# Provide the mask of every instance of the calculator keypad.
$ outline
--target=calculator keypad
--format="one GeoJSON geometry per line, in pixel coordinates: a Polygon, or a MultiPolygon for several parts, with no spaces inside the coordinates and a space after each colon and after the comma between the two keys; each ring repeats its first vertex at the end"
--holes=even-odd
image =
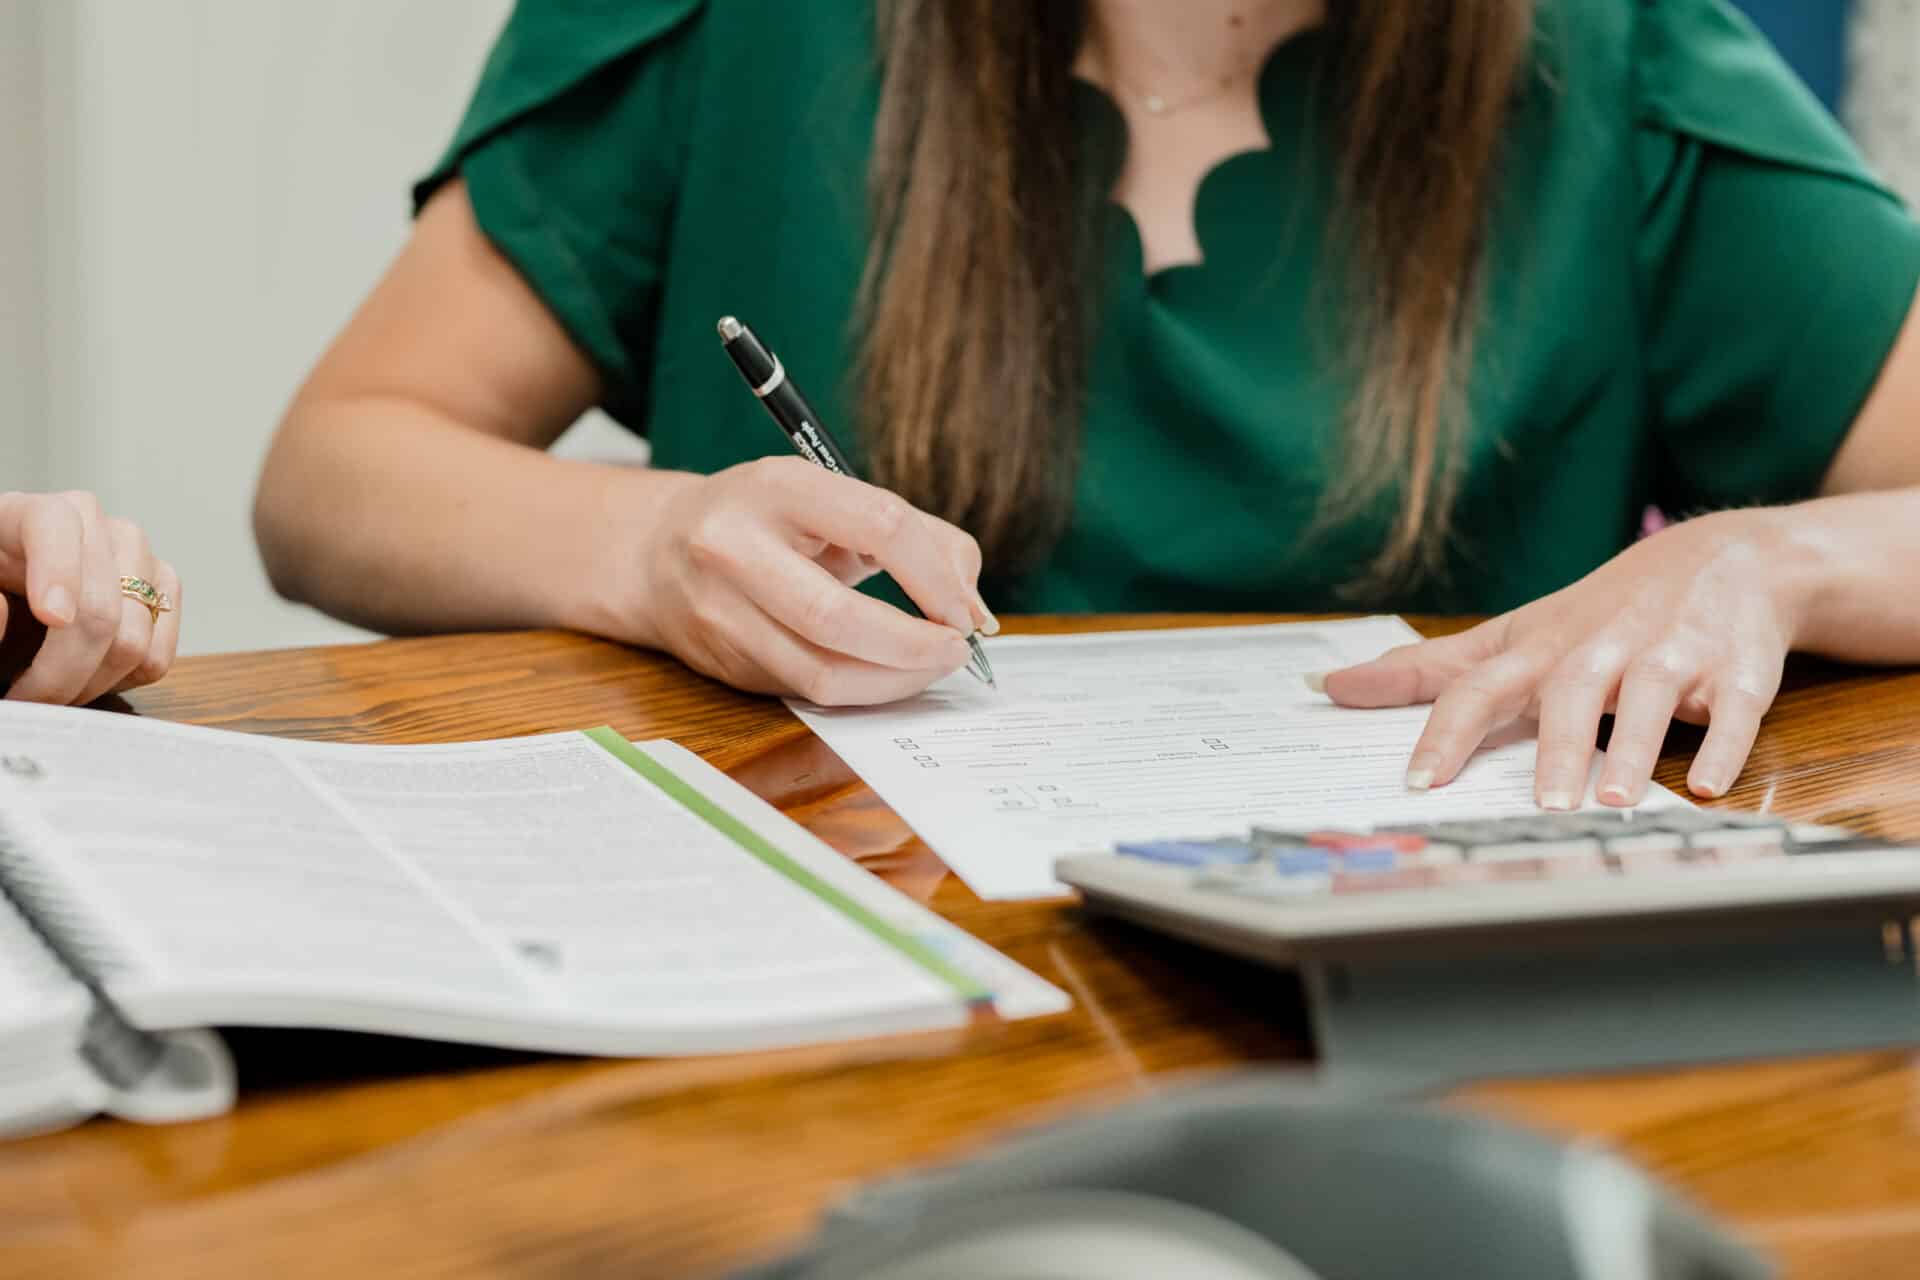
{"type": "Polygon", "coordinates": [[[1245,837],[1127,842],[1115,847],[1123,855],[1192,869],[1197,887],[1274,900],[1416,891],[1445,887],[1605,877],[1687,874],[1766,859],[1897,846],[1834,827],[1789,823],[1763,815],[1675,809],[1641,813],[1590,812],[1382,827],[1371,831],[1256,828],[1245,837]]]}

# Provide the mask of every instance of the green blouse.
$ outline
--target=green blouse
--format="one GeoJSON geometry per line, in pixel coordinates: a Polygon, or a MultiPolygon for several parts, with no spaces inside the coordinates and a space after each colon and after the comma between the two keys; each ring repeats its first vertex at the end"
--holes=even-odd
{"type": "MultiPolygon", "coordinates": [[[[1487,308],[1470,385],[1472,423],[1457,523],[1461,539],[1447,578],[1389,603],[1407,609],[1502,611],[1569,583],[1628,544],[1648,503],[1683,511],[1811,496],[1890,350],[1920,278],[1920,230],[1808,92],[1726,0],[1541,0],[1537,85],[1524,97],[1491,241],[1487,308]]],[[[871,0],[522,0],[498,42],[449,154],[415,191],[420,202],[453,173],[463,174],[480,225],[604,374],[609,412],[650,440],[657,466],[704,472],[788,449],[717,347],[715,318],[737,312],[768,340],[843,439],[852,435],[849,320],[866,248],[865,168],[878,91],[871,0]]],[[[1348,390],[1327,361],[1327,290],[1318,289],[1331,168],[1313,110],[1320,37],[1311,32],[1276,49],[1259,82],[1272,149],[1229,158],[1203,181],[1194,215],[1205,262],[1146,274],[1132,221],[1109,202],[1106,261],[1072,521],[1046,560],[1030,572],[988,578],[989,598],[1003,611],[1285,610],[1333,607],[1381,543],[1385,516],[1306,540],[1348,390]]],[[[1125,145],[1122,117],[1091,89],[1081,125],[1109,156],[1125,145]]]]}

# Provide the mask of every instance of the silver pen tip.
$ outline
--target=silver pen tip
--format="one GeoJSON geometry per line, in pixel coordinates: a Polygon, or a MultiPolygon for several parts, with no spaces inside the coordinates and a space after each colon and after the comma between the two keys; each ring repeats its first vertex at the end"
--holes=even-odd
{"type": "Polygon", "coordinates": [[[725,316],[720,319],[717,326],[719,334],[724,341],[730,342],[740,337],[743,333],[744,329],[740,322],[733,316],[725,316]]]}
{"type": "Polygon", "coordinates": [[[980,640],[979,632],[974,632],[966,637],[971,656],[968,666],[971,671],[990,688],[997,691],[997,681],[980,640]]]}

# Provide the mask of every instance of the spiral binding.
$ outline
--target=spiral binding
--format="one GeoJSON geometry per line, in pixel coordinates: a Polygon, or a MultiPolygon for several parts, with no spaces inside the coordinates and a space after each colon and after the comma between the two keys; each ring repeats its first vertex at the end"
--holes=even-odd
{"type": "Polygon", "coordinates": [[[142,1082],[165,1055],[163,1038],[134,1027],[106,992],[104,983],[129,968],[119,954],[69,901],[41,866],[28,853],[0,813],[0,894],[4,895],[56,959],[88,990],[93,1006],[78,1049],[82,1057],[111,1087],[130,1091],[142,1082]]]}

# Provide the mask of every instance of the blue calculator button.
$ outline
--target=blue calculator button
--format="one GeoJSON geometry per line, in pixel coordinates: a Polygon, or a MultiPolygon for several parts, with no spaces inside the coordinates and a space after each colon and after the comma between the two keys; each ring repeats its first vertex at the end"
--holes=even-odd
{"type": "Polygon", "coordinates": [[[1173,841],[1122,842],[1116,845],[1116,852],[1124,855],[1173,865],[1200,867],[1248,863],[1255,855],[1253,848],[1244,842],[1227,840],[1213,841],[1173,841]]]}
{"type": "Polygon", "coordinates": [[[1331,871],[1333,864],[1333,855],[1325,849],[1308,847],[1275,850],[1272,854],[1273,865],[1280,875],[1304,875],[1325,874],[1331,871]]]}
{"type": "Polygon", "coordinates": [[[1394,870],[1399,864],[1399,855],[1396,849],[1389,847],[1365,847],[1345,850],[1341,858],[1341,869],[1348,872],[1373,872],[1394,870]]]}

